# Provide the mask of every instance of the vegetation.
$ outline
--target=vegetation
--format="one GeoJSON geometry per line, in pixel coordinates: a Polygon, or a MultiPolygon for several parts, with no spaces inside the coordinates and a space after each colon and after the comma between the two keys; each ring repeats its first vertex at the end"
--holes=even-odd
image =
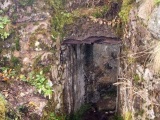
{"type": "Polygon", "coordinates": [[[0,120],[5,120],[5,115],[6,109],[5,105],[6,107],[6,102],[2,94],[0,92],[0,120]]]}
{"type": "Polygon", "coordinates": [[[132,8],[132,3],[136,0],[123,0],[123,1],[120,13],[119,14],[119,15],[123,22],[126,22],[124,23],[128,22],[130,9],[132,8]]]}
{"type": "Polygon", "coordinates": [[[10,34],[9,26],[10,22],[9,18],[7,17],[0,17],[0,38],[3,40],[7,38],[10,34]]]}
{"type": "Polygon", "coordinates": [[[103,18],[105,14],[108,10],[109,7],[106,5],[102,6],[104,7],[100,7],[100,9],[95,8],[96,10],[96,11],[92,13],[92,16],[96,18],[103,18]]]}
{"type": "Polygon", "coordinates": [[[7,81],[11,79],[16,78],[16,71],[13,69],[12,69],[5,67],[1,67],[0,70],[1,70],[0,74],[0,78],[1,76],[3,81],[7,81]]]}
{"type": "Polygon", "coordinates": [[[160,0],[155,0],[155,4],[158,5],[160,4],[160,0]]]}
{"type": "Polygon", "coordinates": [[[51,112],[49,116],[48,120],[65,120],[65,116],[57,116],[55,113],[51,112]]]}
{"type": "Polygon", "coordinates": [[[19,3],[21,6],[29,6],[33,4],[35,0],[20,0],[19,3]]]}
{"type": "Polygon", "coordinates": [[[61,40],[63,38],[65,33],[64,33],[63,29],[65,25],[70,24],[73,22],[72,14],[70,13],[65,12],[61,11],[62,12],[56,12],[55,16],[52,18],[52,37],[55,41],[58,37],[61,37],[61,40]]]}
{"type": "Polygon", "coordinates": [[[60,1],[54,0],[48,0],[48,3],[51,5],[54,12],[53,13],[51,23],[52,31],[51,29],[52,34],[52,38],[53,40],[57,40],[57,38],[60,38],[61,41],[65,35],[64,26],[69,25],[67,24],[72,24],[75,19],[83,16],[92,16],[96,18],[103,18],[105,13],[106,13],[107,10],[108,12],[108,7],[109,6],[105,5],[101,7],[87,8],[88,9],[82,8],[82,9],[80,8],[71,12],[67,12],[64,8],[63,3],[64,5],[64,0],[58,0],[60,1]]]}
{"type": "Polygon", "coordinates": [[[70,24],[73,22],[73,17],[71,13],[65,11],[63,7],[64,0],[50,0],[46,1],[48,2],[53,10],[54,11],[52,16],[53,16],[51,21],[51,25],[52,31],[51,29],[52,35],[53,40],[58,40],[56,39],[60,37],[61,40],[64,36],[64,32],[63,29],[65,25],[70,24]]]}
{"type": "Polygon", "coordinates": [[[85,104],[81,106],[79,110],[78,110],[72,115],[67,118],[67,120],[81,120],[85,112],[91,108],[91,105],[89,104],[85,104]]]}
{"type": "Polygon", "coordinates": [[[40,73],[30,72],[26,78],[25,75],[21,74],[23,75],[20,75],[20,79],[24,81],[28,82],[32,85],[35,86],[39,93],[44,95],[44,97],[47,97],[48,95],[49,99],[50,99],[52,95],[52,82],[46,78],[44,74],[43,75],[43,71],[38,72],[40,73]]]}
{"type": "Polygon", "coordinates": [[[125,115],[124,120],[132,120],[132,117],[131,112],[126,112],[125,115]]]}
{"type": "Polygon", "coordinates": [[[20,51],[21,47],[20,49],[20,45],[19,38],[15,38],[15,49],[18,51],[20,51]]]}
{"type": "Polygon", "coordinates": [[[118,115],[115,115],[114,118],[114,120],[124,120],[122,116],[118,115]]]}

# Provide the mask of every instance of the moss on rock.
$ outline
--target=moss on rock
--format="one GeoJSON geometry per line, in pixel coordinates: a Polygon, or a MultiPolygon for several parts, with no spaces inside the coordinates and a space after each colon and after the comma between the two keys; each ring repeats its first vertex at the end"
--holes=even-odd
{"type": "Polygon", "coordinates": [[[120,10],[119,15],[123,22],[128,22],[130,9],[132,8],[132,3],[135,1],[133,0],[123,0],[122,7],[121,8],[121,12],[120,10]]]}
{"type": "Polygon", "coordinates": [[[6,109],[5,105],[6,107],[6,102],[3,96],[2,95],[1,93],[0,96],[0,120],[5,120],[5,115],[6,109]]]}

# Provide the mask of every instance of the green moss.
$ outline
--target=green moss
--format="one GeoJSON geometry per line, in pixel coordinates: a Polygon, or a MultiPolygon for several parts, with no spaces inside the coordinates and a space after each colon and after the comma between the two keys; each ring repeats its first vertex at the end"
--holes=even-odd
{"type": "Polygon", "coordinates": [[[143,115],[145,111],[142,109],[143,110],[136,111],[135,116],[143,116],[143,115]]]}
{"type": "Polygon", "coordinates": [[[35,48],[35,42],[37,39],[36,34],[34,32],[29,39],[29,44],[30,48],[35,48]]]}
{"type": "MultiPolygon", "coordinates": [[[[43,111],[43,115],[41,119],[42,120],[57,120],[58,117],[59,118],[64,118],[59,120],[66,120],[65,117],[65,115],[63,111],[56,111],[58,113],[55,113],[55,109],[57,103],[55,103],[54,99],[51,99],[49,100],[47,105],[43,111]],[[55,118],[56,118],[56,119],[52,119],[55,118]]],[[[54,95],[51,97],[54,98],[54,95]]]]}
{"type": "Polygon", "coordinates": [[[156,5],[159,5],[160,4],[160,0],[154,0],[156,5]]]}
{"type": "Polygon", "coordinates": [[[101,9],[97,9],[96,11],[92,13],[92,16],[96,18],[103,18],[105,13],[108,11],[109,7],[106,5],[104,5],[101,9]]]}
{"type": "Polygon", "coordinates": [[[141,82],[140,81],[141,79],[138,74],[135,74],[133,77],[135,83],[141,82]]]}
{"type": "Polygon", "coordinates": [[[51,8],[52,10],[53,15],[52,13],[51,25],[51,29],[52,39],[55,40],[59,37],[62,41],[63,38],[65,33],[63,29],[65,25],[73,23],[73,15],[70,13],[64,10],[64,6],[65,0],[47,0],[47,2],[51,8]]]}
{"type": "Polygon", "coordinates": [[[127,112],[126,112],[124,116],[124,120],[132,120],[132,115],[130,111],[129,111],[127,112]]]}
{"type": "Polygon", "coordinates": [[[120,37],[120,39],[123,35],[123,27],[125,26],[123,26],[121,21],[120,21],[116,23],[114,27],[114,28],[116,35],[120,37]]]}
{"type": "Polygon", "coordinates": [[[15,23],[16,23],[16,22],[19,17],[20,16],[16,13],[15,12],[12,16],[12,22],[15,23]]]}
{"type": "Polygon", "coordinates": [[[16,38],[15,41],[15,49],[18,51],[20,51],[20,42],[19,38],[16,38]]]}
{"type": "Polygon", "coordinates": [[[129,14],[131,7],[132,9],[132,3],[136,0],[123,0],[122,7],[121,8],[121,12],[120,10],[119,15],[123,22],[126,22],[124,23],[128,22],[129,18],[129,14]]]}
{"type": "Polygon", "coordinates": [[[65,119],[70,120],[82,120],[82,118],[85,112],[87,112],[91,107],[91,105],[89,104],[85,104],[81,106],[79,110],[78,110],[73,114],[71,115],[67,118],[65,119]]]}
{"type": "Polygon", "coordinates": [[[57,115],[53,112],[52,111],[49,115],[49,116],[48,120],[65,120],[65,116],[63,115],[59,116],[57,115]]]}
{"type": "Polygon", "coordinates": [[[29,47],[33,49],[37,48],[41,48],[43,50],[49,50],[52,48],[49,46],[42,40],[37,37],[39,35],[43,35],[44,37],[48,37],[49,36],[48,31],[40,26],[34,33],[33,32],[29,39],[29,47]],[[35,46],[35,42],[37,42],[37,40],[40,44],[37,46],[35,46]]]}
{"type": "Polygon", "coordinates": [[[131,64],[135,63],[136,60],[134,59],[136,58],[130,57],[127,58],[128,62],[127,60],[128,64],[131,64]]]}
{"type": "Polygon", "coordinates": [[[14,67],[20,63],[20,60],[16,57],[12,56],[10,62],[11,60],[11,66],[14,67]]]}
{"type": "Polygon", "coordinates": [[[44,66],[43,69],[44,73],[49,73],[50,72],[50,68],[52,67],[48,66],[44,66]]]}
{"type": "Polygon", "coordinates": [[[59,12],[56,12],[51,21],[52,28],[51,33],[52,31],[52,38],[56,40],[59,36],[61,40],[62,38],[63,40],[63,38],[65,34],[65,31],[63,29],[65,25],[73,23],[73,17],[71,13],[64,12],[60,10],[59,12]]]}
{"type": "Polygon", "coordinates": [[[34,70],[34,71],[38,71],[40,68],[39,64],[41,60],[41,55],[40,55],[35,58],[37,59],[35,59],[33,64],[32,67],[34,70]]]}
{"type": "Polygon", "coordinates": [[[114,120],[124,120],[122,116],[120,115],[115,115],[114,118],[114,120]]]}
{"type": "Polygon", "coordinates": [[[21,6],[31,6],[34,2],[36,0],[20,0],[19,3],[21,6]]]}
{"type": "Polygon", "coordinates": [[[15,70],[16,72],[20,72],[22,67],[22,63],[20,62],[19,58],[16,57],[12,55],[11,58],[10,62],[9,67],[15,70]]]}
{"type": "Polygon", "coordinates": [[[5,115],[6,109],[5,105],[6,107],[6,102],[2,94],[0,92],[0,120],[5,120],[5,115]]]}

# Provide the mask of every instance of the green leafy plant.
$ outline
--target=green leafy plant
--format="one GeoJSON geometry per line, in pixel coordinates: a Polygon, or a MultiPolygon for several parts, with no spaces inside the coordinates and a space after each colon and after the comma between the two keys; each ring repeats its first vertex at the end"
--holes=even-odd
{"type": "Polygon", "coordinates": [[[52,82],[46,78],[44,74],[43,75],[43,71],[40,71],[40,72],[36,74],[35,72],[30,72],[26,78],[24,75],[20,75],[20,79],[24,81],[28,82],[32,85],[36,87],[37,91],[41,94],[42,94],[46,97],[48,96],[50,100],[53,91],[52,88],[52,82]]]}
{"type": "Polygon", "coordinates": [[[0,38],[3,40],[7,38],[10,34],[9,28],[10,20],[9,21],[8,17],[0,17],[0,38]]]}

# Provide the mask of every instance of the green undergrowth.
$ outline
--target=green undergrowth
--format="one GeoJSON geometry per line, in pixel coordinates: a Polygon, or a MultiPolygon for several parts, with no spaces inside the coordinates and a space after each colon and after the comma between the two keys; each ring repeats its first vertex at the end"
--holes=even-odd
{"type": "Polygon", "coordinates": [[[120,115],[115,115],[114,118],[114,120],[124,120],[124,118],[120,115]]]}
{"type": "Polygon", "coordinates": [[[13,69],[6,67],[1,67],[0,69],[1,79],[4,81],[8,81],[6,82],[11,81],[11,79],[16,79],[17,72],[13,69]]]}
{"type": "Polygon", "coordinates": [[[66,119],[64,115],[59,116],[52,112],[49,114],[49,116],[48,120],[65,120],[66,119]]]}
{"type": "Polygon", "coordinates": [[[62,0],[47,0],[47,2],[51,8],[52,10],[51,28],[52,39],[55,40],[59,39],[62,40],[64,36],[64,33],[63,29],[65,25],[73,23],[73,18],[72,14],[64,10],[64,2],[66,1],[62,0]]]}
{"type": "Polygon", "coordinates": [[[20,0],[19,3],[21,6],[31,6],[34,2],[36,0],[20,0]]]}
{"type": "Polygon", "coordinates": [[[129,13],[132,7],[132,5],[135,0],[123,0],[122,7],[121,8],[121,12],[120,10],[119,15],[121,19],[124,23],[128,22],[129,18],[129,13]]]}
{"type": "Polygon", "coordinates": [[[52,14],[51,25],[51,29],[52,39],[56,41],[58,39],[62,40],[65,36],[66,35],[66,31],[64,31],[64,27],[71,24],[74,24],[74,21],[78,19],[76,18],[87,17],[92,16],[96,18],[103,18],[105,13],[108,11],[109,7],[110,6],[105,5],[96,7],[86,8],[77,8],[77,9],[70,12],[69,13],[66,9],[65,11],[64,3],[65,5],[65,0],[47,0],[47,2],[51,8],[52,14]]]}
{"type": "MultiPolygon", "coordinates": [[[[50,110],[49,111],[47,110],[49,112],[44,111],[43,114],[43,118],[42,116],[41,120],[82,120],[84,115],[91,107],[91,105],[89,104],[85,104],[83,105],[79,108],[80,109],[75,112],[75,113],[68,115],[66,115],[62,113],[58,114],[56,114],[50,110]]],[[[49,109],[55,109],[53,107],[49,109]]],[[[54,103],[51,103],[48,105],[52,104],[54,103]]],[[[50,107],[49,105],[48,108],[50,107]]]]}
{"type": "Polygon", "coordinates": [[[52,82],[48,79],[47,78],[43,72],[42,69],[41,71],[37,73],[33,72],[28,73],[28,75],[26,76],[22,74],[21,76],[20,74],[20,79],[23,81],[27,82],[36,87],[37,91],[38,92],[43,95],[45,96],[43,97],[49,97],[47,98],[51,99],[52,93],[53,92],[52,87],[52,82]]]}
{"type": "Polygon", "coordinates": [[[91,105],[89,104],[85,104],[83,105],[78,109],[80,110],[78,110],[73,114],[67,117],[66,120],[82,120],[84,113],[88,111],[91,107],[91,105]]]}
{"type": "Polygon", "coordinates": [[[3,40],[4,40],[10,35],[10,31],[9,27],[10,21],[8,17],[4,17],[0,16],[0,39],[3,40]]]}
{"type": "Polygon", "coordinates": [[[72,11],[71,14],[73,14],[73,16],[77,18],[86,17],[90,17],[91,16],[95,18],[104,18],[105,15],[109,9],[109,5],[105,4],[102,6],[95,6],[83,8],[82,6],[82,8],[78,8],[72,11]]]}

